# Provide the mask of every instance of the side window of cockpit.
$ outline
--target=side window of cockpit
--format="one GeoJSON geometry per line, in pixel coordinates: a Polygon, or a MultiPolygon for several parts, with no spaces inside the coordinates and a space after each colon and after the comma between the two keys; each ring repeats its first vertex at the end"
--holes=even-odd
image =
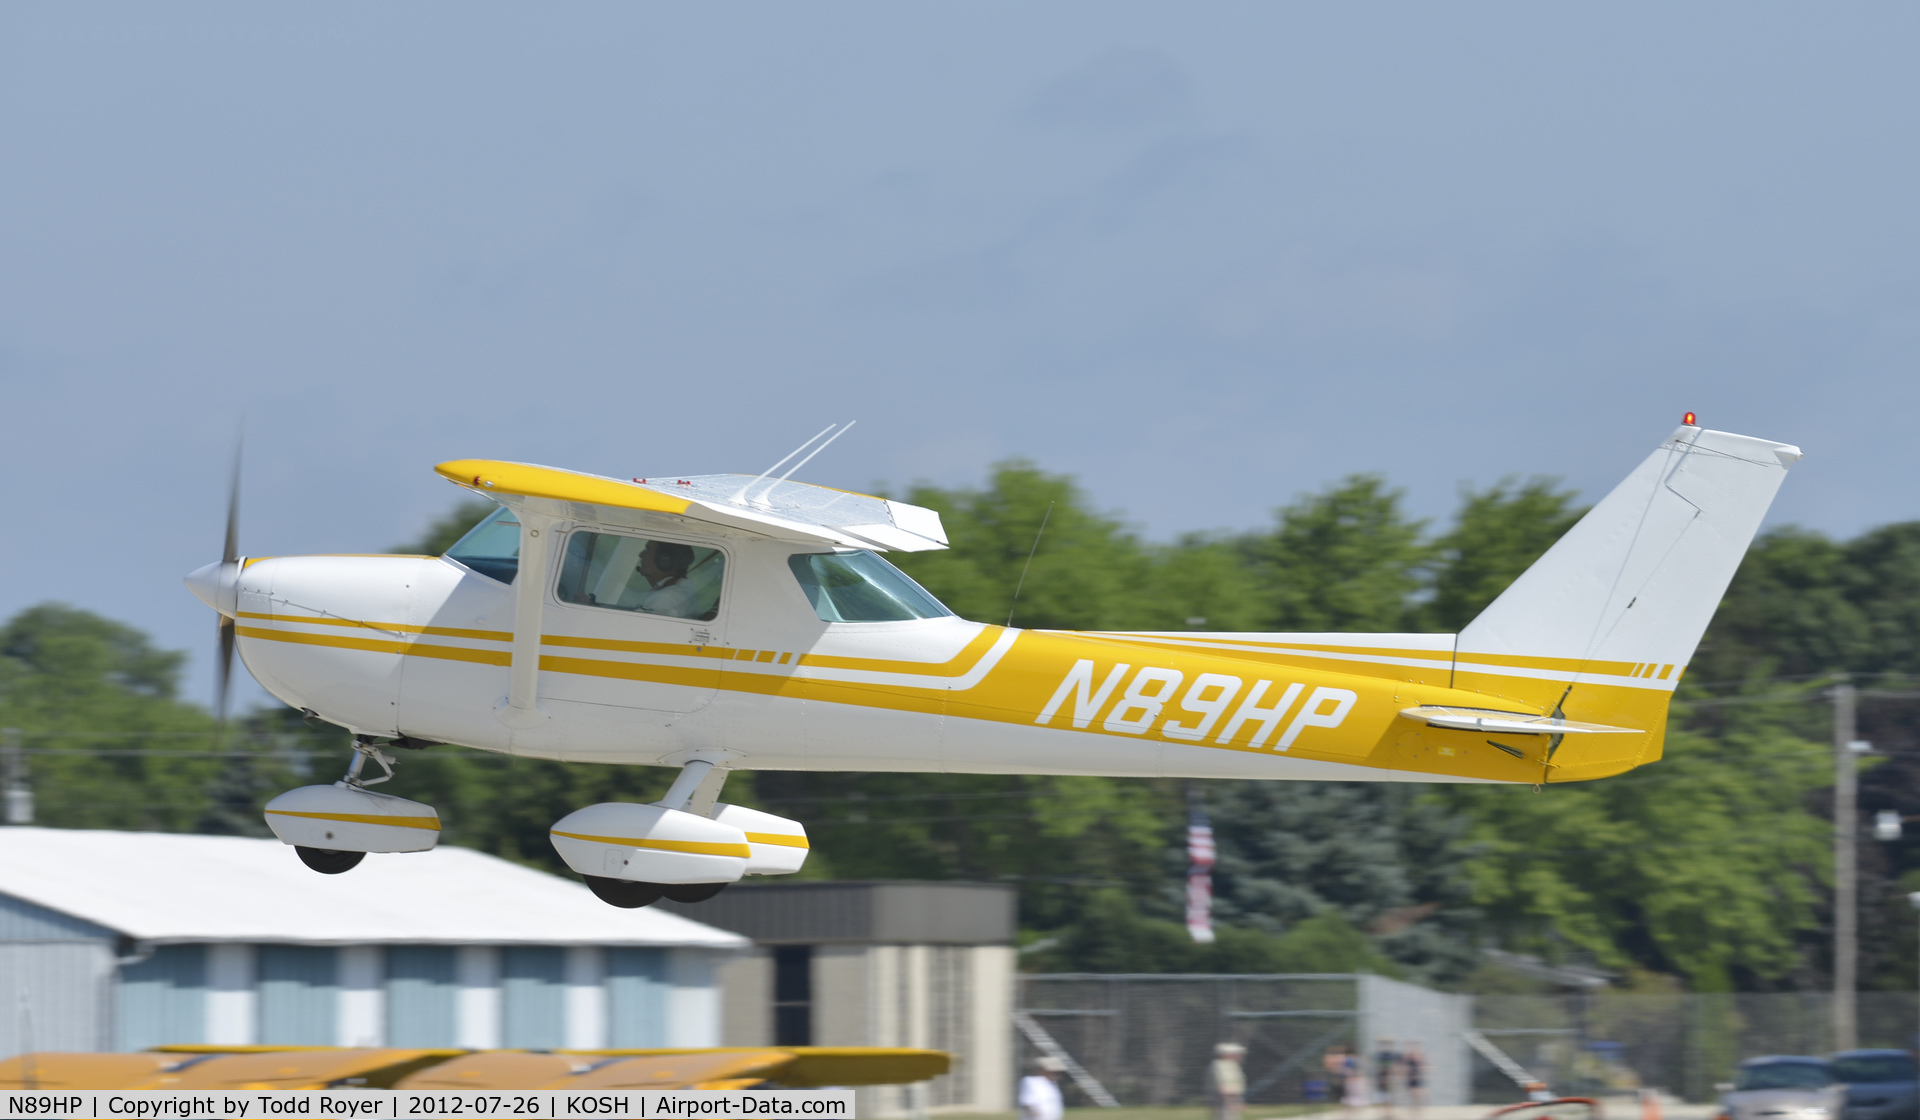
{"type": "Polygon", "coordinates": [[[511,509],[501,507],[469,531],[446,552],[446,556],[481,574],[510,585],[517,572],[520,537],[520,524],[511,509]]]}
{"type": "Polygon", "coordinates": [[[562,602],[695,620],[711,620],[717,615],[725,558],[718,550],[675,542],[657,541],[620,535],[578,531],[569,536],[556,592],[562,602]]]}
{"type": "Polygon", "coordinates": [[[898,621],[951,616],[951,612],[904,573],[871,551],[835,552],[791,555],[788,563],[820,619],[830,622],[898,621]]]}

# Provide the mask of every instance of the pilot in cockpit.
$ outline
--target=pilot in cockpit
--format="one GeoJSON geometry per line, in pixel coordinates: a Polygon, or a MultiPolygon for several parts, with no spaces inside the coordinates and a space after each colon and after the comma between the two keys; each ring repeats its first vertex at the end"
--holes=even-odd
{"type": "Polygon", "coordinates": [[[694,618],[700,614],[697,589],[687,580],[687,574],[694,561],[694,552],[690,546],[673,542],[649,541],[642,551],[638,563],[638,570],[652,588],[640,600],[639,609],[649,613],[685,618],[694,618]]]}

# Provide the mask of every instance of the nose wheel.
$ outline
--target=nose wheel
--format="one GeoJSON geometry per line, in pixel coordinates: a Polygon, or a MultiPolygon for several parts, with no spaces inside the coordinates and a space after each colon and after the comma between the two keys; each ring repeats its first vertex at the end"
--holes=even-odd
{"type": "Polygon", "coordinates": [[[342,851],[295,845],[295,850],[301,861],[312,870],[327,875],[341,874],[354,868],[364,859],[366,853],[359,851],[342,851]]]}

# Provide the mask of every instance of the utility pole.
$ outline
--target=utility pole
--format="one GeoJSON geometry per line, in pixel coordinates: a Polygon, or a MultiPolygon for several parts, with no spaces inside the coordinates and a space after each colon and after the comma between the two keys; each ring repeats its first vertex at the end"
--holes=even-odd
{"type": "Polygon", "coordinates": [[[29,825],[33,823],[34,808],[31,788],[28,783],[20,729],[14,728],[0,729],[0,792],[4,799],[4,820],[7,825],[29,825]]]}
{"type": "Polygon", "coordinates": [[[1833,823],[1835,889],[1834,893],[1833,1000],[1833,1046],[1836,1051],[1852,1050],[1856,1044],[1857,931],[1857,840],[1856,689],[1844,680],[1831,689],[1835,777],[1833,823]]]}

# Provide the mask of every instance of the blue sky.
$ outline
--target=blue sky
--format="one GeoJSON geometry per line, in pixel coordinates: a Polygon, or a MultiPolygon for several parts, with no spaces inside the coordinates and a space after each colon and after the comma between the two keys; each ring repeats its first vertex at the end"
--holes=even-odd
{"type": "Polygon", "coordinates": [[[1273,507],[1352,471],[1383,471],[1422,516],[1445,517],[1462,483],[1549,472],[1596,498],[1692,408],[1710,425],[1804,445],[1773,518],[1840,534],[1920,516],[1914,432],[1920,365],[1920,11],[1909,5],[812,4],[808,5],[60,5],[0,6],[0,393],[11,527],[0,539],[0,612],[55,598],[125,619],[196,655],[193,694],[206,694],[212,621],[178,578],[217,553],[232,437],[248,431],[243,547],[252,554],[378,550],[408,537],[456,496],[429,468],[455,456],[523,459],[618,475],[759,470],[832,420],[861,421],[804,473],[825,485],[968,484],[1010,454],[1071,474],[1150,536],[1263,524],[1273,507]]]}

